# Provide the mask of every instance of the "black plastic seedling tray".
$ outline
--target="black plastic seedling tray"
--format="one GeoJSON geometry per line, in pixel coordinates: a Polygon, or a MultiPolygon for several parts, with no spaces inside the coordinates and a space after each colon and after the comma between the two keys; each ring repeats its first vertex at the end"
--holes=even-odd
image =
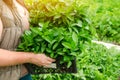
{"type": "Polygon", "coordinates": [[[77,73],[76,63],[76,59],[72,60],[72,65],[68,68],[67,69],[67,64],[66,63],[60,64],[60,59],[59,58],[55,61],[57,62],[51,63],[53,64],[48,67],[40,67],[36,65],[32,64],[25,64],[25,66],[30,74],[41,74],[54,73],[77,73]]]}

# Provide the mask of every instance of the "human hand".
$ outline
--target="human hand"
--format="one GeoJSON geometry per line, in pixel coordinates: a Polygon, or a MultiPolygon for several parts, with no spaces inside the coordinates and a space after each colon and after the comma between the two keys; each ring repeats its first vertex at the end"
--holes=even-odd
{"type": "Polygon", "coordinates": [[[45,66],[49,65],[53,62],[55,61],[55,60],[49,57],[44,54],[33,54],[32,59],[31,57],[30,63],[40,66],[45,66]]]}

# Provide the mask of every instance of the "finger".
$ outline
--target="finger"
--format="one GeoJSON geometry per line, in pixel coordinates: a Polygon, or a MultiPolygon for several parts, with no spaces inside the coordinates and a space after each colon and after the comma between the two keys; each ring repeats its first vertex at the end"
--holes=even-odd
{"type": "Polygon", "coordinates": [[[54,62],[56,60],[49,57],[47,57],[47,60],[51,62],[54,62]]]}
{"type": "Polygon", "coordinates": [[[52,61],[50,62],[54,62],[56,60],[49,57],[44,54],[42,55],[46,56],[47,60],[52,61]]]}

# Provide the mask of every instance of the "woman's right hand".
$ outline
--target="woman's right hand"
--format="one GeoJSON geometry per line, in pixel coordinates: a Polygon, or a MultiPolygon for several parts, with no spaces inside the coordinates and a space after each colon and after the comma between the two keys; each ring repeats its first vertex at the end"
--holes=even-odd
{"type": "Polygon", "coordinates": [[[51,64],[51,63],[55,61],[55,60],[49,57],[44,54],[33,54],[31,59],[30,62],[30,63],[40,66],[47,66],[51,64]]]}

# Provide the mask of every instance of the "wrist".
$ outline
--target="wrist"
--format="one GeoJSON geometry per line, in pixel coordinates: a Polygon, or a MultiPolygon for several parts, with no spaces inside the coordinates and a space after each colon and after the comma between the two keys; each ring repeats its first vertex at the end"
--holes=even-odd
{"type": "Polygon", "coordinates": [[[25,53],[25,57],[26,61],[25,59],[26,63],[33,63],[33,59],[35,55],[34,53],[25,53]]]}

